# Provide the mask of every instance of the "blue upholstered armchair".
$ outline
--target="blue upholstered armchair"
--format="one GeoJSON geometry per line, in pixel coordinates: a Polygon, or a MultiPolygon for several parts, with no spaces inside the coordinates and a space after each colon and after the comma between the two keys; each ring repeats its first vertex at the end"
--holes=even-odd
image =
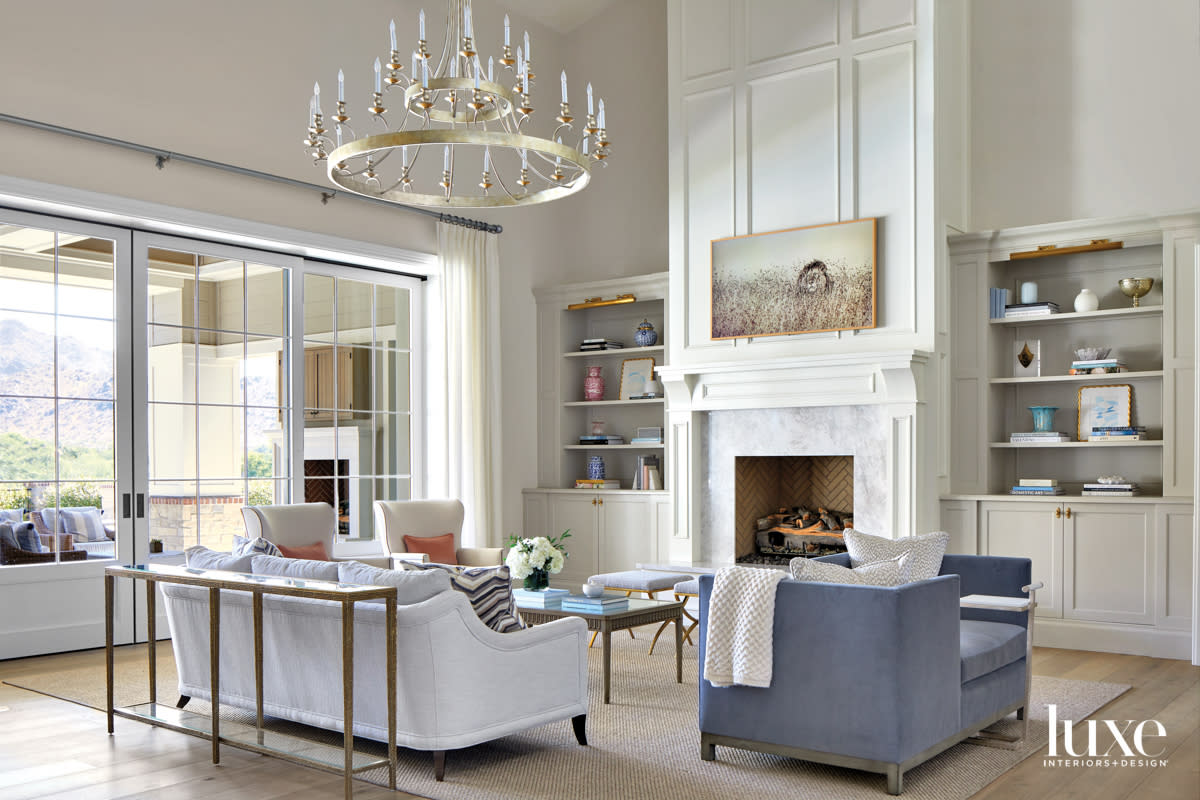
{"type": "MultiPolygon", "coordinates": [[[[718,744],[886,774],[889,794],[902,793],[904,772],[1015,711],[1022,720],[1028,692],[1028,625],[1033,613],[960,608],[960,597],[971,594],[1026,598],[1032,570],[1028,559],[946,555],[938,577],[892,588],[784,580],[777,588],[773,634],[773,678],[771,688],[715,687],[701,677],[699,689],[699,722],[702,760],[714,760],[718,744]]],[[[700,664],[704,663],[712,576],[700,576],[700,664]]],[[[849,567],[848,554],[823,558],[849,567]]]]}

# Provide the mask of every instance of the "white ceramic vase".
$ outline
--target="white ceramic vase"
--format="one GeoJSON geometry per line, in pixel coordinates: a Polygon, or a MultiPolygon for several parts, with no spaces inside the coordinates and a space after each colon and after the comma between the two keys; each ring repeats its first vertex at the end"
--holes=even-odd
{"type": "Polygon", "coordinates": [[[1097,295],[1087,288],[1081,290],[1074,300],[1074,308],[1076,312],[1089,312],[1096,311],[1099,306],[1099,300],[1097,295]]]}

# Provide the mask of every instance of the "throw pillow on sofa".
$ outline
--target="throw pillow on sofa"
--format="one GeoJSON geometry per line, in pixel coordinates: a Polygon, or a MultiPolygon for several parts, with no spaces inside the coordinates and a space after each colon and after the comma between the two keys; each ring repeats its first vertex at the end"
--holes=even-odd
{"type": "Polygon", "coordinates": [[[900,585],[906,582],[903,578],[905,563],[911,556],[905,554],[893,558],[849,568],[836,564],[801,557],[793,558],[789,563],[791,576],[797,581],[820,582],[891,587],[900,585]]]}
{"type": "Polygon", "coordinates": [[[63,531],[72,535],[76,541],[83,542],[108,541],[108,536],[103,527],[100,509],[92,507],[81,507],[83,508],[60,509],[62,527],[63,531]]]}
{"type": "Polygon", "coordinates": [[[261,536],[252,540],[246,537],[234,535],[233,555],[258,555],[279,556],[283,554],[277,546],[261,536]]]}
{"type": "Polygon", "coordinates": [[[274,556],[255,555],[251,557],[252,570],[247,570],[257,574],[293,578],[339,582],[339,566],[337,562],[274,556]]]}
{"type": "Polygon", "coordinates": [[[380,586],[392,586],[397,588],[397,604],[402,605],[410,605],[422,602],[451,588],[450,576],[442,570],[398,570],[384,569],[352,561],[338,562],[339,580],[343,583],[380,586]]]}
{"type": "Polygon", "coordinates": [[[247,573],[252,572],[251,556],[236,556],[232,554],[214,551],[202,545],[196,545],[185,549],[185,562],[187,566],[193,568],[247,573]]]}
{"type": "Polygon", "coordinates": [[[911,555],[901,572],[903,582],[912,582],[937,577],[940,571],[941,562],[949,543],[949,533],[939,531],[917,536],[893,539],[871,535],[852,529],[845,529],[844,539],[853,567],[889,559],[906,554],[911,555]]]}
{"type": "Polygon", "coordinates": [[[438,570],[448,573],[452,588],[466,595],[479,619],[491,629],[504,633],[522,629],[523,625],[516,615],[516,609],[511,589],[510,571],[508,566],[490,567],[461,567],[443,564],[406,562],[403,567],[407,570],[438,570]]]}

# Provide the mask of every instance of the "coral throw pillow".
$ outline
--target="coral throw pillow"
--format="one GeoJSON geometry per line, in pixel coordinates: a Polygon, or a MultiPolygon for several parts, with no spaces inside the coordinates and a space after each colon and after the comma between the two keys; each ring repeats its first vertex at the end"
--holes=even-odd
{"type": "Polygon", "coordinates": [[[319,541],[309,545],[299,546],[287,546],[274,544],[285,558],[325,561],[331,561],[323,542],[319,541]]]}
{"type": "Polygon", "coordinates": [[[438,536],[428,537],[411,536],[407,535],[403,536],[406,552],[413,553],[424,553],[428,555],[431,562],[443,564],[457,565],[456,552],[453,533],[446,533],[438,536]]]}

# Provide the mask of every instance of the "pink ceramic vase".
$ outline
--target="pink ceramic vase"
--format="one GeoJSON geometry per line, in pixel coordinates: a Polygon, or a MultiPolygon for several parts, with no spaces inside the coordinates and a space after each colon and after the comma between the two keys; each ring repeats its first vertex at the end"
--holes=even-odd
{"type": "Polygon", "coordinates": [[[584,380],[584,399],[588,401],[598,401],[603,400],[604,396],[605,383],[602,372],[603,366],[589,366],[587,369],[587,374],[584,380]]]}

